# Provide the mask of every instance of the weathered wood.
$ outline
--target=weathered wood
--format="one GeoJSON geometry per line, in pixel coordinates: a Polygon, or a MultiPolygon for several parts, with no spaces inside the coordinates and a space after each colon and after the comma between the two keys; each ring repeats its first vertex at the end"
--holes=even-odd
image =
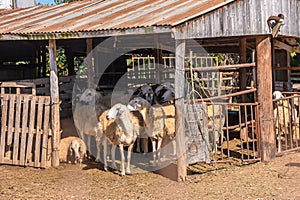
{"type": "Polygon", "coordinates": [[[8,100],[8,96],[3,96],[1,95],[2,106],[1,115],[1,133],[0,150],[0,162],[2,163],[4,159],[5,150],[6,142],[6,138],[7,122],[7,118],[8,100]]]}
{"type": "Polygon", "coordinates": [[[19,164],[19,160],[18,155],[19,157],[19,141],[20,137],[19,136],[20,134],[21,112],[22,97],[21,95],[17,95],[16,98],[16,107],[15,118],[14,133],[13,150],[13,163],[14,165],[18,165],[19,164]]]}
{"type": "Polygon", "coordinates": [[[185,48],[186,44],[184,40],[176,40],[176,59],[175,82],[175,95],[176,99],[175,104],[175,114],[176,123],[175,121],[176,137],[176,142],[177,148],[176,146],[177,154],[177,171],[178,175],[177,180],[180,181],[184,181],[186,180],[187,172],[186,166],[185,143],[185,136],[184,113],[184,83],[185,77],[184,68],[185,48]]]}
{"type": "Polygon", "coordinates": [[[51,160],[52,162],[52,166],[55,167],[59,166],[59,147],[61,134],[60,131],[60,106],[59,99],[55,97],[54,102],[56,102],[52,104],[52,111],[51,115],[52,119],[52,156],[51,160]]]}
{"type": "Polygon", "coordinates": [[[8,126],[8,131],[7,140],[7,144],[9,147],[12,143],[13,133],[13,126],[15,118],[14,116],[15,112],[14,113],[15,105],[15,97],[17,96],[13,95],[11,97],[10,95],[9,102],[9,109],[8,126]]]}
{"type": "Polygon", "coordinates": [[[94,67],[92,63],[92,59],[93,55],[92,56],[93,43],[93,39],[89,39],[91,38],[87,39],[86,40],[86,55],[87,53],[86,60],[87,68],[88,84],[88,88],[93,88],[94,86],[94,67]]]}
{"type": "Polygon", "coordinates": [[[261,129],[262,153],[262,161],[272,161],[275,159],[276,147],[274,129],[273,119],[272,88],[272,51],[270,38],[266,38],[257,41],[257,87],[258,101],[260,104],[259,108],[260,108],[261,129]]]}
{"type": "MultiPolygon", "coordinates": [[[[214,71],[224,70],[237,69],[242,68],[255,67],[255,63],[246,63],[244,64],[227,65],[221,66],[215,66],[201,67],[197,67],[193,68],[193,71],[203,72],[214,71]]],[[[185,69],[185,71],[189,71],[189,69],[185,69]]]]}
{"type": "Polygon", "coordinates": [[[36,129],[35,140],[34,157],[34,164],[36,167],[40,167],[40,161],[41,143],[41,135],[42,125],[43,111],[44,101],[43,103],[44,98],[38,97],[38,99],[37,104],[38,102],[37,117],[36,129]]]}
{"type": "MultiPolygon", "coordinates": [[[[242,91],[246,89],[247,85],[247,69],[245,68],[240,68],[239,71],[239,77],[240,81],[239,82],[240,90],[242,91]]],[[[246,63],[247,44],[246,38],[242,38],[240,41],[240,63],[242,64],[246,63]]],[[[245,96],[247,95],[242,95],[241,98],[241,102],[246,102],[247,97],[245,96]]]]}
{"type": "Polygon", "coordinates": [[[50,111],[50,107],[51,99],[46,97],[45,99],[44,106],[44,112],[43,123],[42,144],[41,162],[41,166],[42,168],[46,168],[47,166],[47,155],[48,145],[49,129],[50,111]]]}
{"type": "Polygon", "coordinates": [[[55,62],[56,54],[56,45],[55,40],[49,40],[49,49],[50,69],[51,70],[50,77],[50,88],[51,94],[50,92],[52,107],[52,129],[53,133],[52,142],[52,166],[55,167],[59,166],[59,152],[60,132],[60,122],[59,101],[59,95],[58,78],[56,60],[55,62]]]}
{"type": "Polygon", "coordinates": [[[33,159],[32,156],[33,156],[32,147],[34,132],[35,132],[34,127],[36,120],[36,98],[38,97],[34,96],[33,96],[30,103],[30,109],[29,120],[29,124],[27,146],[26,152],[25,165],[27,166],[31,164],[33,159]]]}
{"type": "Polygon", "coordinates": [[[25,165],[25,161],[26,147],[27,129],[28,120],[28,116],[29,100],[29,96],[24,96],[23,103],[22,121],[21,136],[20,153],[20,165],[25,165]]]}

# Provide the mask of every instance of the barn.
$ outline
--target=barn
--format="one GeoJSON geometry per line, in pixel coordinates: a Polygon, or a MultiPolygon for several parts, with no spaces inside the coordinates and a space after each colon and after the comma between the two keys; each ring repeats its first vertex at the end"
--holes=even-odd
{"type": "MultiPolygon", "coordinates": [[[[171,82],[175,85],[176,127],[176,137],[178,160],[178,179],[184,180],[186,175],[186,163],[215,160],[228,161],[233,155],[229,148],[229,139],[232,134],[238,134],[240,149],[238,153],[243,161],[252,160],[271,161],[275,159],[276,147],[280,144],[284,152],[299,147],[299,119],[284,127],[290,131],[276,140],[272,93],[275,89],[285,92],[286,98],[291,102],[290,119],[296,119],[294,109],[299,101],[297,93],[297,72],[300,68],[291,66],[290,52],[300,53],[299,43],[300,31],[299,13],[300,4],[299,0],[208,0],[204,1],[192,0],[143,0],[139,1],[129,0],[85,0],[71,3],[52,6],[41,5],[22,9],[0,10],[0,42],[1,119],[0,163],[40,167],[57,166],[59,150],[58,146],[61,135],[60,128],[60,119],[72,116],[72,95],[84,88],[95,88],[105,92],[117,89],[132,88],[148,83],[158,83],[171,82]],[[195,82],[204,91],[210,93],[195,100],[192,95],[186,95],[186,82],[192,82],[191,93],[195,88],[195,82]],[[211,148],[203,144],[210,142],[206,139],[211,133],[221,138],[214,152],[214,158],[208,158],[211,148]],[[207,120],[207,116],[209,106],[213,107],[211,115],[207,120]],[[216,108],[221,108],[227,112],[218,112],[216,108]],[[188,121],[182,113],[188,112],[188,121]],[[193,113],[195,105],[198,114],[193,113]],[[235,118],[234,122],[227,120],[235,118]]],[[[212,137],[215,144],[216,138],[212,137]]]]}

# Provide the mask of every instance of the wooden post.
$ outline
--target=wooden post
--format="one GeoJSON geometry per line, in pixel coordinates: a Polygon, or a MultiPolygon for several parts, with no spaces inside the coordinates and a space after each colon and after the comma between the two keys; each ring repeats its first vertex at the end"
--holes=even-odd
{"type": "MultiPolygon", "coordinates": [[[[247,77],[246,72],[247,74],[247,69],[245,68],[241,68],[239,69],[240,89],[241,91],[245,90],[247,85],[247,77]]],[[[242,38],[240,41],[240,62],[241,64],[246,63],[246,50],[247,52],[246,45],[247,43],[246,38],[242,38]]],[[[244,102],[246,102],[246,95],[242,95],[241,97],[241,101],[244,102]]]]}
{"type": "Polygon", "coordinates": [[[180,181],[185,181],[186,179],[187,174],[185,154],[185,138],[184,115],[184,87],[185,81],[184,83],[185,76],[184,65],[185,49],[186,43],[185,45],[185,40],[176,40],[176,59],[175,82],[175,95],[176,99],[175,104],[175,121],[176,119],[175,126],[176,132],[177,158],[178,156],[177,165],[177,171],[178,175],[177,180],[180,181]]]}
{"type": "Polygon", "coordinates": [[[52,110],[52,115],[51,113],[52,119],[52,166],[55,167],[59,166],[59,154],[60,134],[60,116],[59,99],[59,95],[58,76],[57,72],[56,55],[56,42],[54,39],[50,39],[49,42],[49,51],[50,71],[50,91],[52,110]]]}
{"type": "Polygon", "coordinates": [[[94,86],[94,66],[92,60],[93,55],[92,54],[93,45],[93,41],[90,37],[89,39],[86,39],[86,50],[87,58],[86,56],[87,72],[88,80],[87,87],[89,88],[93,88],[94,86]]]}
{"type": "Polygon", "coordinates": [[[267,162],[275,160],[276,146],[274,129],[273,118],[272,93],[272,49],[271,42],[269,37],[268,37],[261,40],[257,41],[257,89],[259,106],[260,110],[261,128],[261,151],[262,149],[261,157],[262,161],[266,161],[267,162]]]}

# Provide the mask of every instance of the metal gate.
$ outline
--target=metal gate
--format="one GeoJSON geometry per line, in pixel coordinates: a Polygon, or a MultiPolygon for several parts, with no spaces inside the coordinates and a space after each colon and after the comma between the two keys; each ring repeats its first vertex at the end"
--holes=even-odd
{"type": "Polygon", "coordinates": [[[51,101],[49,96],[38,96],[34,95],[34,91],[32,94],[19,94],[20,89],[16,89],[16,94],[5,94],[4,90],[1,90],[1,94],[0,98],[1,104],[1,116],[0,149],[0,164],[7,164],[23,166],[30,166],[34,167],[45,168],[51,164],[51,159],[50,155],[51,151],[51,144],[50,139],[51,135],[50,126],[51,101]]]}

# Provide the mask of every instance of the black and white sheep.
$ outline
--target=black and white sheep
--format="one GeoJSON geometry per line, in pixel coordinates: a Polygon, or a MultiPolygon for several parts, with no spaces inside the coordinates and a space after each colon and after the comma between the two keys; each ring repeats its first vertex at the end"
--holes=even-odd
{"type": "Polygon", "coordinates": [[[69,137],[68,137],[61,139],[60,144],[60,150],[59,154],[60,162],[72,163],[76,164],[77,163],[82,163],[83,159],[85,159],[87,155],[87,151],[86,146],[83,140],[80,138],[72,136],[71,136],[69,137]]]}

